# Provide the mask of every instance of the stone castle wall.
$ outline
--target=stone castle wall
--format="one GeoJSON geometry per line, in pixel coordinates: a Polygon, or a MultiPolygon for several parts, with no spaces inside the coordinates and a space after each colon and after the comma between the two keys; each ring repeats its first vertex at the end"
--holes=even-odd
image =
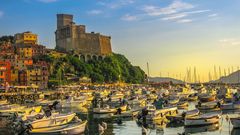
{"type": "Polygon", "coordinates": [[[58,21],[56,22],[61,23],[57,25],[58,27],[55,33],[56,35],[56,49],[63,51],[70,52],[68,51],[73,51],[76,53],[86,55],[86,54],[95,55],[107,55],[112,53],[111,43],[111,39],[109,36],[105,36],[98,33],[86,33],[86,30],[85,25],[77,25],[69,20],[69,17],[71,20],[71,16],[67,15],[65,21],[64,16],[64,15],[60,14],[62,15],[58,15],[58,21]]]}

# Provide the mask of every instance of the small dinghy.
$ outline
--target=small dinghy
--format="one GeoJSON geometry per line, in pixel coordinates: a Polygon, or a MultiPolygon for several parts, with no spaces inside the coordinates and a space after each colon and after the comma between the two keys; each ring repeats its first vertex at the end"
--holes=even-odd
{"type": "Polygon", "coordinates": [[[208,113],[193,117],[186,117],[185,120],[184,125],[187,126],[194,126],[209,125],[218,123],[220,118],[221,118],[221,115],[220,114],[215,112],[210,112],[212,113],[208,113]]]}

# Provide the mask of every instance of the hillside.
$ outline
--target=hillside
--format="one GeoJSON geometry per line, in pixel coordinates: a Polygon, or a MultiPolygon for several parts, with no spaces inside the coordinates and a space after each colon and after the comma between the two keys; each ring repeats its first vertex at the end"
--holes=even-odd
{"type": "Polygon", "coordinates": [[[84,62],[80,60],[72,55],[69,54],[65,55],[60,56],[62,57],[57,57],[53,55],[49,54],[50,55],[46,55],[43,57],[39,59],[41,59],[48,62],[50,65],[50,82],[61,82],[59,81],[60,79],[62,83],[68,83],[64,75],[69,74],[73,74],[77,76],[78,77],[87,77],[91,78],[92,82],[103,83],[103,82],[108,83],[112,83],[120,81],[122,82],[131,83],[143,83],[145,79],[145,74],[143,70],[139,67],[138,66],[134,66],[130,63],[126,57],[120,54],[113,54],[104,58],[103,60],[91,60],[87,62],[84,62]]]}
{"type": "Polygon", "coordinates": [[[222,77],[219,79],[215,81],[212,82],[218,83],[220,82],[221,83],[239,83],[240,79],[240,71],[235,71],[237,72],[234,72],[230,74],[227,76],[222,77]]]}
{"type": "Polygon", "coordinates": [[[165,82],[171,82],[175,84],[179,84],[184,83],[183,81],[172,78],[166,77],[153,77],[149,78],[150,82],[160,83],[165,82]]]}

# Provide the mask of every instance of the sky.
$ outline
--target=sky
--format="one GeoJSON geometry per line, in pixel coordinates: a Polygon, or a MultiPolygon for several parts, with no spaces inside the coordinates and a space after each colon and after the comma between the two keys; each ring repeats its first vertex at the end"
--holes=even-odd
{"type": "Polygon", "coordinates": [[[134,65],[138,65],[145,71],[147,71],[147,61],[149,64],[150,76],[166,76],[182,79],[186,78],[187,67],[193,73],[194,66],[201,81],[208,81],[209,71],[213,77],[218,76],[220,66],[222,75],[225,70],[235,71],[239,65],[240,51],[240,0],[0,0],[0,36],[5,35],[12,35],[19,32],[30,31],[39,35],[39,43],[51,48],[55,48],[55,38],[54,33],[56,29],[56,14],[59,13],[73,14],[75,23],[87,25],[87,32],[95,31],[112,37],[112,47],[114,52],[124,54],[134,65]],[[214,66],[216,67],[218,75],[214,75],[214,66]]]}

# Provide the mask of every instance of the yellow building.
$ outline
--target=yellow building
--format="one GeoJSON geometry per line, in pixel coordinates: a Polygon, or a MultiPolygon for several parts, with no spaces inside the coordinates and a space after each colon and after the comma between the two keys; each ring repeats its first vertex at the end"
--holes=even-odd
{"type": "Polygon", "coordinates": [[[18,85],[18,69],[11,69],[11,85],[18,85]]]}
{"type": "Polygon", "coordinates": [[[32,58],[33,54],[32,52],[33,52],[32,48],[30,47],[22,47],[24,48],[19,48],[19,50],[18,50],[21,58],[32,58]]]}
{"type": "Polygon", "coordinates": [[[27,85],[32,86],[30,85],[35,85],[40,87],[42,83],[43,78],[42,73],[41,67],[37,66],[28,66],[27,71],[27,83],[28,81],[27,85]]]}
{"type": "Polygon", "coordinates": [[[37,44],[38,42],[38,35],[36,34],[31,33],[33,32],[28,31],[27,32],[19,33],[15,34],[14,39],[15,39],[15,43],[18,44],[37,44]]]}

